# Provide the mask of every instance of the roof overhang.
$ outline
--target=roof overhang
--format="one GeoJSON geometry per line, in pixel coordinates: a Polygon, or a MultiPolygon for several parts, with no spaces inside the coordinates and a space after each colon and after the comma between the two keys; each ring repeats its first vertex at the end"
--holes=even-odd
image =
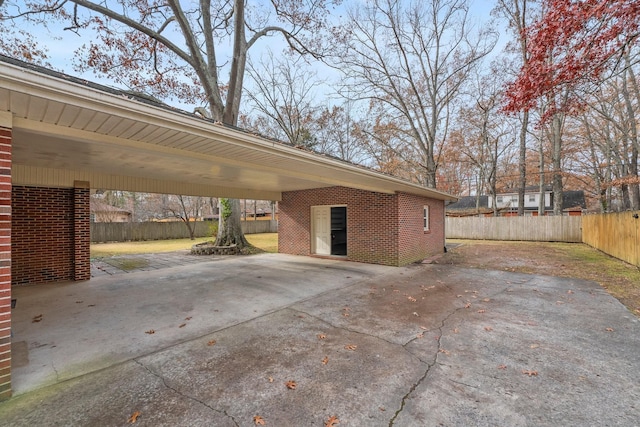
{"type": "Polygon", "coordinates": [[[75,181],[89,181],[91,188],[190,195],[275,200],[280,200],[282,192],[333,186],[342,186],[384,193],[404,192],[442,200],[457,200],[453,196],[339,160],[296,148],[252,134],[227,127],[169,107],[149,104],[113,90],[53,73],[0,60],[0,126],[12,128],[12,184],[17,185],[72,187],[75,181]]]}

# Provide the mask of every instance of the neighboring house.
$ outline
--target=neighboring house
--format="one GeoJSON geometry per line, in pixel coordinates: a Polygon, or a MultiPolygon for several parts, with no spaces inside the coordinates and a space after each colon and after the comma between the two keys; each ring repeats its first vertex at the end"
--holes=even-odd
{"type": "Polygon", "coordinates": [[[460,197],[457,202],[447,205],[445,209],[446,211],[446,216],[456,217],[479,216],[493,216],[493,210],[488,207],[488,196],[484,195],[479,196],[468,196],[460,197]]]}
{"type": "MultiPolygon", "coordinates": [[[[489,196],[480,196],[480,202],[478,207],[476,203],[477,197],[474,196],[461,197],[458,202],[448,205],[446,209],[447,216],[493,216],[493,199],[489,196]]],[[[586,208],[586,202],[583,190],[570,190],[563,192],[563,215],[574,216],[579,216],[586,208]]],[[[500,216],[512,216],[517,215],[518,209],[518,192],[515,190],[497,194],[496,199],[496,204],[500,216]]],[[[538,186],[525,187],[524,210],[525,216],[538,216],[538,208],[541,195],[538,186]]],[[[551,186],[547,186],[544,190],[544,207],[545,215],[549,215],[553,213],[553,192],[551,186]]]]}
{"type": "Polygon", "coordinates": [[[90,208],[91,222],[101,223],[126,222],[131,222],[132,213],[123,209],[112,206],[93,199],[90,202],[90,208]]]}
{"type": "MultiPolygon", "coordinates": [[[[563,202],[562,207],[563,215],[578,216],[586,209],[586,202],[583,190],[569,190],[563,192],[563,202]]],[[[518,194],[517,190],[513,190],[497,194],[496,200],[497,206],[500,211],[502,216],[510,216],[517,215],[518,207],[518,194]]],[[[525,216],[537,216],[541,194],[539,186],[530,186],[525,188],[524,206],[525,216]]],[[[545,215],[549,215],[553,213],[553,208],[554,194],[551,186],[544,187],[544,209],[545,215]]],[[[492,198],[488,198],[488,207],[493,210],[493,203],[492,198]]]]}

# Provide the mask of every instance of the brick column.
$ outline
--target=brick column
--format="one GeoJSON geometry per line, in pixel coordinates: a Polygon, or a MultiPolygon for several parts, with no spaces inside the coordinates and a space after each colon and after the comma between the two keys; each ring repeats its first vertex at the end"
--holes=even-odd
{"type": "Polygon", "coordinates": [[[89,182],[81,181],[75,181],[74,184],[74,281],[89,280],[90,278],[90,186],[89,182]]]}
{"type": "Polygon", "coordinates": [[[0,114],[0,401],[10,398],[12,393],[11,384],[11,192],[12,182],[11,178],[12,126],[11,114],[0,114]]]}

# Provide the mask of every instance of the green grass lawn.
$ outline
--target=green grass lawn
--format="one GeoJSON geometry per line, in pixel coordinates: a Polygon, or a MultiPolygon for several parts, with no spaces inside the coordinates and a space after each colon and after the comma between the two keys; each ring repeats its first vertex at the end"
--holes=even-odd
{"type": "MultiPolygon", "coordinates": [[[[91,243],[91,257],[96,258],[120,255],[169,252],[190,249],[192,245],[212,240],[211,237],[205,237],[192,240],[186,239],[128,242],[104,243],[91,243]]],[[[278,233],[263,233],[261,234],[251,234],[245,236],[252,245],[266,252],[276,253],[278,248],[278,233]]]]}

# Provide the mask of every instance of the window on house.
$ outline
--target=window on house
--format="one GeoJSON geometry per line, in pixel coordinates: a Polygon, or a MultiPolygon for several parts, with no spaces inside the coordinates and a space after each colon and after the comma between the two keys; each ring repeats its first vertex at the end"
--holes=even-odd
{"type": "Polygon", "coordinates": [[[502,196],[498,196],[496,199],[496,202],[499,203],[503,203],[503,198],[502,196]]]}
{"type": "Polygon", "coordinates": [[[429,231],[429,206],[425,205],[423,208],[423,227],[424,231],[429,231]]]}
{"type": "Polygon", "coordinates": [[[536,195],[529,195],[528,197],[528,201],[531,202],[535,202],[536,197],[534,196],[536,195]]]}
{"type": "Polygon", "coordinates": [[[512,202],[517,204],[518,202],[518,196],[511,196],[511,200],[512,202]]]}

